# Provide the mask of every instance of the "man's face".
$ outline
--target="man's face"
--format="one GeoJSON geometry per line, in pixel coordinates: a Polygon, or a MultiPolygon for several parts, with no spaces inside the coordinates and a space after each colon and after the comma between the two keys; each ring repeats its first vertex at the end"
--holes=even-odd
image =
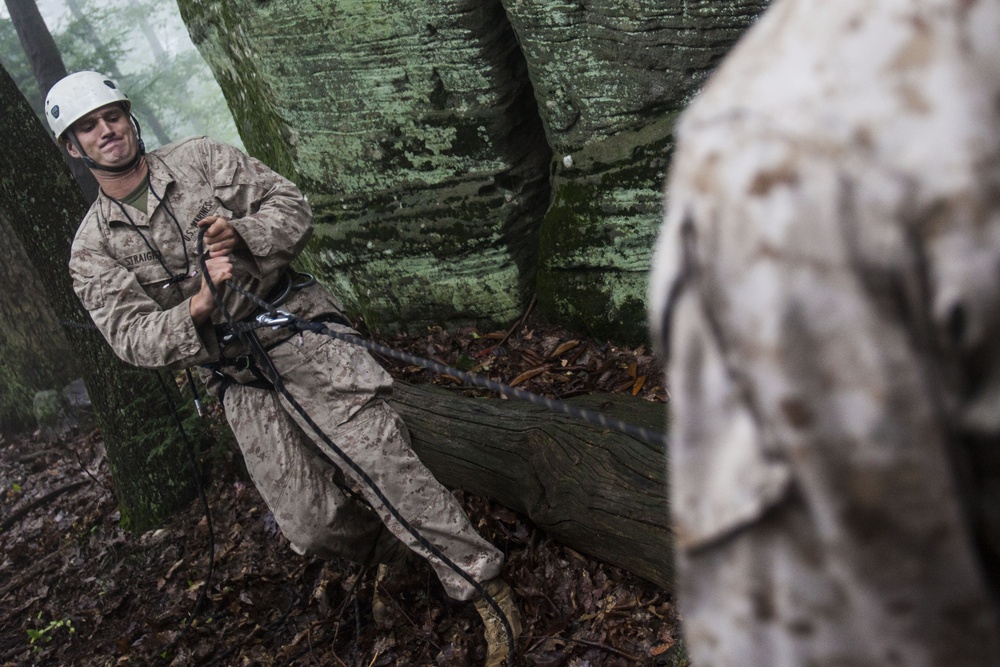
{"type": "MultiPolygon", "coordinates": [[[[104,166],[115,167],[128,163],[136,153],[137,143],[135,131],[129,116],[118,103],[103,106],[89,113],[72,124],[70,131],[74,132],[81,148],[96,163],[104,166]]],[[[67,147],[69,154],[74,157],[82,157],[70,141],[67,147]]]]}

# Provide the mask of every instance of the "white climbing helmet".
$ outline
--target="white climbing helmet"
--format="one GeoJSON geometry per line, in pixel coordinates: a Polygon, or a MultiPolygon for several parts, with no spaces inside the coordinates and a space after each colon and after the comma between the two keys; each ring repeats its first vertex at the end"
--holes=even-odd
{"type": "Polygon", "coordinates": [[[127,113],[130,109],[130,100],[113,79],[94,71],[82,71],[68,75],[53,85],[46,96],[45,105],[45,113],[46,119],[56,139],[61,139],[66,130],[77,120],[94,110],[111,103],[122,103],[127,113]]]}

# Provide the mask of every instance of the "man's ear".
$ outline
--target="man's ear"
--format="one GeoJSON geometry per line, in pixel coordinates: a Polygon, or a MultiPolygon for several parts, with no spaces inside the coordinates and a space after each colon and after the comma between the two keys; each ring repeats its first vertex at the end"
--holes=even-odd
{"type": "Polygon", "coordinates": [[[64,137],[59,141],[65,148],[69,155],[74,158],[80,159],[82,156],[70,140],[64,137]]]}

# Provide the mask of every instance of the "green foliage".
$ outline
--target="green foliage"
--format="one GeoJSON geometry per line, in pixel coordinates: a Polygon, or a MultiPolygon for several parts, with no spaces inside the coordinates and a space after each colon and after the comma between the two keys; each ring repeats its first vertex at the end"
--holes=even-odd
{"type": "MultiPolygon", "coordinates": [[[[64,4],[50,3],[41,7],[45,20],[59,48],[68,71],[95,70],[115,76],[134,102],[134,110],[141,123],[147,148],[154,148],[162,143],[154,129],[157,123],[163,127],[164,140],[175,141],[187,136],[205,134],[240,147],[242,143],[225,100],[211,72],[190,40],[174,4],[143,0],[63,0],[64,4]]],[[[43,123],[43,94],[39,89],[11,21],[4,16],[0,21],[0,62],[12,77],[43,123]]]]}
{"type": "MultiPolygon", "coordinates": [[[[41,650],[41,644],[50,644],[54,639],[55,632],[61,628],[65,628],[70,635],[76,632],[70,619],[66,619],[54,620],[50,621],[47,625],[41,628],[30,628],[26,630],[30,643],[35,650],[41,650]]],[[[42,612],[39,612],[37,619],[42,620],[42,612]]]]}

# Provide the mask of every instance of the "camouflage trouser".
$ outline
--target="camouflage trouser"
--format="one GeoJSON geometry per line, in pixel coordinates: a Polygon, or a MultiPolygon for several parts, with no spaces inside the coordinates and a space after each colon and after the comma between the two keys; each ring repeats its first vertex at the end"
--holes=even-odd
{"type": "MultiPolygon", "coordinates": [[[[405,425],[384,399],[391,388],[391,378],[361,347],[307,332],[272,348],[269,353],[291,394],[330,439],[374,481],[395,508],[425,538],[479,583],[497,576],[504,556],[473,529],[457,501],[433,476],[412,451],[405,425]]],[[[233,384],[225,393],[224,408],[254,482],[296,552],[328,558],[340,555],[362,563],[371,556],[376,563],[391,560],[405,553],[399,541],[429,561],[450,596],[461,600],[473,598],[474,588],[423,547],[389,513],[374,494],[309,427],[282,396],[270,390],[233,384]],[[349,485],[361,492],[376,510],[377,516],[344,494],[335,482],[346,478],[349,485]]]]}

